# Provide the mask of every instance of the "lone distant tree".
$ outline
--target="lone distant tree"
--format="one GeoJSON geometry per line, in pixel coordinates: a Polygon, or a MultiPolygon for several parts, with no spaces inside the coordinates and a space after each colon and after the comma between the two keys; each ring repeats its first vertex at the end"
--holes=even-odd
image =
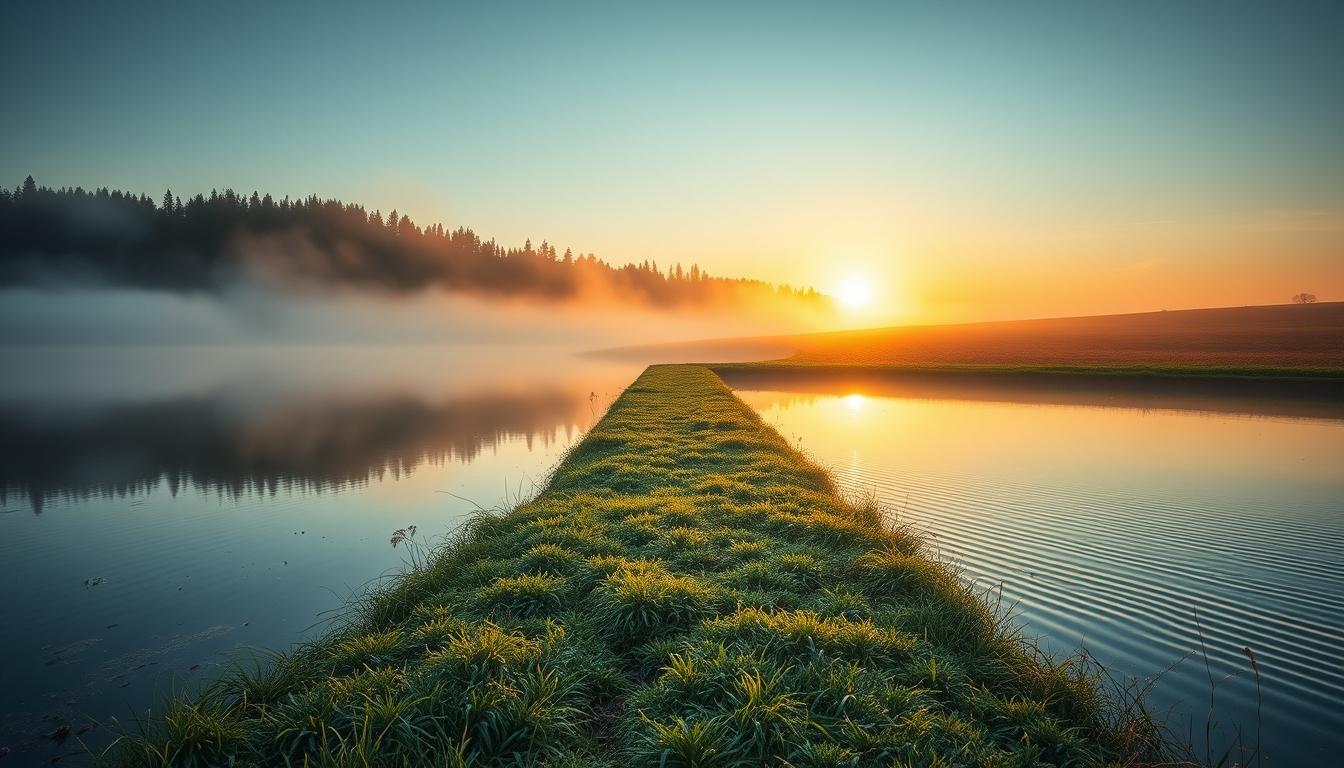
{"type": "Polygon", "coordinates": [[[1304,292],[1294,295],[1292,298],[1292,302],[1296,304],[1309,304],[1316,303],[1318,299],[1316,295],[1304,292]]]}

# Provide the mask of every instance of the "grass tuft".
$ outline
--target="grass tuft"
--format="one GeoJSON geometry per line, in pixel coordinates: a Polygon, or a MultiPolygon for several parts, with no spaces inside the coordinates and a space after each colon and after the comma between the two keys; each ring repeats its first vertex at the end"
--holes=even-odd
{"type": "Polygon", "coordinates": [[[579,766],[1098,766],[1162,762],[1168,753],[1141,707],[1113,707],[1082,660],[1056,663],[1035,653],[946,567],[925,557],[915,536],[890,526],[872,499],[844,499],[824,471],[805,460],[703,367],[658,365],[645,372],[556,470],[546,491],[507,514],[480,514],[403,575],[364,596],[327,637],[233,670],[197,696],[172,700],[137,733],[122,736],[102,759],[120,765],[579,766]]]}
{"type": "Polygon", "coordinates": [[[568,581],[562,577],[545,574],[527,574],[523,575],[499,578],[477,591],[478,601],[489,609],[502,610],[513,615],[527,617],[542,615],[557,609],[561,606],[568,581]]]}

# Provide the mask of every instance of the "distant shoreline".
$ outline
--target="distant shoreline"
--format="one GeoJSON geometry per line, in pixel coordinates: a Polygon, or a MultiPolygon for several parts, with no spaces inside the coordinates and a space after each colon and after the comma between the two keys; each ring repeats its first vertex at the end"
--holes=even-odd
{"type": "Polygon", "coordinates": [[[1325,384],[1336,388],[1344,379],[1344,301],[1309,305],[1278,305],[933,326],[906,326],[808,334],[713,339],[602,350],[592,356],[653,362],[694,362],[729,371],[728,366],[748,366],[758,370],[847,373],[995,377],[1043,380],[1104,378],[1116,381],[1238,381],[1325,384]]]}
{"type": "Polygon", "coordinates": [[[711,364],[706,366],[736,390],[774,391],[818,395],[859,395],[934,400],[957,400],[1066,406],[1111,407],[1299,418],[1344,419],[1344,370],[1293,368],[1260,369],[1133,366],[988,366],[842,365],[769,361],[757,363],[711,364]]]}
{"type": "Polygon", "coordinates": [[[855,364],[782,359],[765,361],[703,364],[716,372],[822,373],[833,374],[853,373],[899,375],[950,376],[986,376],[1032,378],[1103,377],[1113,379],[1161,379],[1215,381],[1278,382],[1301,382],[1337,384],[1344,388],[1344,367],[1290,366],[1209,366],[1098,364],[1093,365],[1009,364],[923,364],[888,363],[855,364]]]}

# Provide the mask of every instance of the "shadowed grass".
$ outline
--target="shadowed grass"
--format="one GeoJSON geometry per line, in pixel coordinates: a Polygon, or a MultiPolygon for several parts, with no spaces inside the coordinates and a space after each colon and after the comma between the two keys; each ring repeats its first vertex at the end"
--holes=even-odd
{"type": "Polygon", "coordinates": [[[757,766],[1106,765],[1160,761],[1165,749],[1151,720],[1119,711],[1101,695],[1086,665],[1043,660],[949,570],[925,557],[918,540],[886,524],[876,504],[844,500],[825,473],[788,446],[708,370],[692,366],[656,366],[643,373],[559,467],[542,495],[506,514],[477,516],[420,565],[364,599],[329,636],[230,674],[198,695],[176,701],[104,754],[105,761],[127,765],[757,766]]]}

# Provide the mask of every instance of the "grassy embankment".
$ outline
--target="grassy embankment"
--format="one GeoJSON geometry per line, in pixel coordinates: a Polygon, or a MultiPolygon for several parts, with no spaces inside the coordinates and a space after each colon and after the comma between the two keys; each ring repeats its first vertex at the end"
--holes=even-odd
{"type": "Polygon", "coordinates": [[[122,764],[566,765],[782,766],[1096,765],[1156,757],[1160,746],[1147,720],[1119,715],[1077,663],[1052,664],[1037,657],[978,596],[925,554],[916,538],[891,528],[874,506],[843,501],[827,474],[792,449],[708,370],[691,366],[655,366],[644,373],[564,462],[540,497],[506,514],[479,516],[421,565],[374,595],[328,637],[280,656],[260,670],[237,671],[146,724],[146,735],[124,738],[109,755],[122,764]]]}

